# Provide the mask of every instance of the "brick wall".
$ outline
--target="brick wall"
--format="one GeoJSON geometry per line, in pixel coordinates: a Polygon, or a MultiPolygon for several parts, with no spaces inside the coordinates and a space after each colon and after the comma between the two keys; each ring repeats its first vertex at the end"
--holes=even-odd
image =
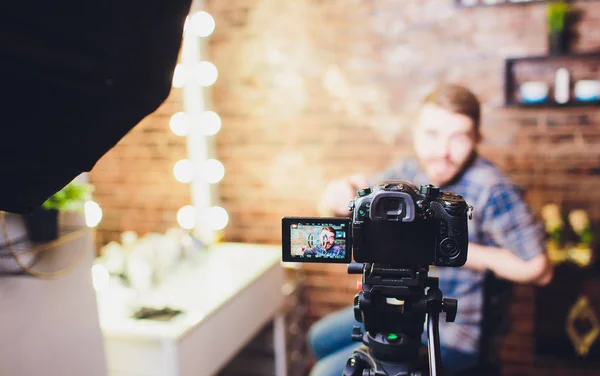
{"type": "MultiPolygon", "coordinates": [[[[354,173],[378,170],[395,159],[412,154],[408,133],[419,98],[438,80],[461,82],[471,87],[483,99],[485,139],[480,151],[507,171],[527,192],[527,199],[536,209],[549,200],[562,202],[566,207],[588,207],[595,221],[600,221],[600,111],[594,107],[552,110],[503,108],[504,58],[546,54],[545,4],[536,4],[464,9],[452,7],[452,0],[299,1],[255,0],[210,1],[207,6],[218,24],[209,49],[221,75],[213,90],[214,104],[223,121],[223,129],[217,137],[217,152],[228,173],[219,187],[224,205],[232,216],[226,234],[227,240],[274,243],[280,242],[280,218],[284,215],[315,215],[315,202],[328,180],[354,173]]],[[[511,312],[514,325],[502,349],[506,375],[550,374],[550,369],[535,365],[532,341],[535,288],[519,285],[511,312]]],[[[344,266],[306,266],[309,321],[350,302],[355,292],[355,277],[346,276],[344,266]]],[[[600,50],[600,2],[588,1],[575,3],[584,12],[578,26],[579,39],[573,45],[575,51],[600,50]]]]}
{"type": "Polygon", "coordinates": [[[189,186],[176,181],[172,172],[174,164],[179,160],[187,157],[186,138],[174,135],[169,129],[169,121],[172,114],[183,110],[182,90],[174,88],[168,98],[155,112],[144,119],[125,136],[115,147],[102,157],[90,173],[90,182],[95,185],[94,198],[103,209],[103,218],[98,228],[96,242],[99,247],[113,240],[119,241],[121,232],[129,230],[134,231],[141,235],[151,232],[162,232],[173,226],[177,226],[176,216],[178,208],[191,203],[189,186]]]}

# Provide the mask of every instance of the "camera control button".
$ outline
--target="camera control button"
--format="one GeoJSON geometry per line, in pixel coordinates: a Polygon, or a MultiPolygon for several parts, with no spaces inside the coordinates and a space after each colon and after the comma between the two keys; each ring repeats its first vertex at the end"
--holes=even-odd
{"type": "Polygon", "coordinates": [[[445,238],[440,244],[440,251],[445,255],[448,257],[454,257],[458,254],[458,250],[459,251],[457,242],[454,239],[450,238],[445,238]]]}
{"type": "Polygon", "coordinates": [[[368,188],[360,189],[357,192],[357,193],[359,197],[363,197],[368,195],[372,192],[371,189],[372,188],[366,187],[368,188]]]}

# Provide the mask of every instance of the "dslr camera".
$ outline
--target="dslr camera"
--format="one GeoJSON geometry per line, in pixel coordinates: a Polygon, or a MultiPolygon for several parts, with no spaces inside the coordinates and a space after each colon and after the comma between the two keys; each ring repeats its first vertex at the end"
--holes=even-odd
{"type": "Polygon", "coordinates": [[[354,261],[361,263],[378,263],[399,266],[425,266],[429,265],[455,267],[463,266],[467,258],[468,234],[467,221],[472,209],[460,195],[442,190],[432,185],[423,185],[418,188],[409,181],[383,181],[372,189],[366,188],[358,191],[358,197],[350,201],[348,207],[352,213],[350,218],[283,217],[282,222],[282,235],[283,261],[300,262],[351,263],[353,250],[354,261]]]}

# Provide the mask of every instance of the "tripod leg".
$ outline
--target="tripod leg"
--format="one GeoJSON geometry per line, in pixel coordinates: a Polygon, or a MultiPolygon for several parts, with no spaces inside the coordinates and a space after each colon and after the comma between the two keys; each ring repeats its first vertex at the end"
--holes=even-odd
{"type": "Polygon", "coordinates": [[[441,359],[441,354],[439,338],[439,312],[435,311],[433,312],[429,312],[427,316],[427,325],[428,347],[429,362],[430,376],[443,376],[443,371],[441,359]]]}

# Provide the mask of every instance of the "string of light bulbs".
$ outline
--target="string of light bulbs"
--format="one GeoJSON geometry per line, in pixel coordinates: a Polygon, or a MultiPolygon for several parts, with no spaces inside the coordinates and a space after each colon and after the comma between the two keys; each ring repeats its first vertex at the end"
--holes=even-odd
{"type": "Polygon", "coordinates": [[[184,96],[184,111],[173,114],[169,122],[170,129],[175,135],[187,138],[188,158],[177,161],[173,167],[173,176],[181,183],[191,185],[192,205],[186,205],[177,211],[177,222],[182,228],[195,231],[203,240],[214,241],[217,232],[225,228],[229,220],[228,212],[218,204],[215,184],[222,180],[225,174],[224,165],[214,157],[214,137],[221,128],[221,119],[217,113],[210,110],[210,93],[207,89],[218,80],[218,70],[212,62],[202,59],[207,55],[206,38],[212,34],[215,28],[214,18],[202,9],[201,1],[195,1],[192,5],[192,9],[185,22],[181,61],[175,68],[172,84],[174,88],[182,88],[184,96]]]}

